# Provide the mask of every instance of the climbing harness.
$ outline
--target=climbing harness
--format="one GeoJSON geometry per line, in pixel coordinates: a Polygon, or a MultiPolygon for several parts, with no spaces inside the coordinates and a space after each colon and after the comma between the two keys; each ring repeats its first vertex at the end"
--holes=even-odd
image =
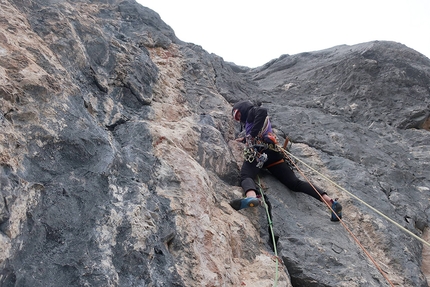
{"type": "MultiPolygon", "coordinates": [[[[263,152],[266,150],[271,150],[277,152],[283,152],[284,148],[276,144],[268,143],[264,142],[259,136],[255,139],[246,138],[246,145],[243,154],[244,160],[250,163],[257,159],[257,167],[261,169],[266,161],[267,161],[268,157],[266,153],[263,152]]],[[[294,164],[291,158],[285,156],[285,153],[284,158],[265,167],[269,168],[285,161],[291,168],[295,168],[294,164]]],[[[284,146],[286,146],[289,140],[286,138],[284,146]]]]}
{"type": "Polygon", "coordinates": [[[257,166],[258,168],[262,168],[265,162],[267,161],[268,157],[266,153],[264,153],[264,151],[270,148],[269,144],[265,143],[260,139],[252,139],[248,136],[246,139],[246,148],[245,146],[243,157],[244,155],[244,160],[250,162],[248,163],[252,163],[255,159],[257,162],[257,166]]]}
{"type": "Polygon", "coordinates": [[[269,168],[274,166],[278,164],[280,164],[286,161],[284,160],[286,159],[282,159],[278,161],[277,161],[266,166],[267,169],[269,169],[269,168]]]}

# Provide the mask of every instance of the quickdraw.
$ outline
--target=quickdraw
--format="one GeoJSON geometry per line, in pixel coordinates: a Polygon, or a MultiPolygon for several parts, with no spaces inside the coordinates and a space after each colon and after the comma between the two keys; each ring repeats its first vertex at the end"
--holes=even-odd
{"type": "Polygon", "coordinates": [[[268,157],[266,153],[262,153],[257,159],[257,163],[258,162],[256,166],[259,168],[262,168],[265,162],[267,161],[268,157]]]}
{"type": "Polygon", "coordinates": [[[245,148],[244,151],[244,160],[250,162],[248,163],[252,163],[254,160],[256,156],[256,151],[252,148],[245,148]]]}
{"type": "Polygon", "coordinates": [[[258,151],[258,148],[254,146],[253,147],[245,148],[244,151],[244,159],[250,163],[252,163],[255,159],[257,162],[257,166],[258,168],[262,168],[265,162],[267,161],[268,157],[266,153],[258,151]]]}

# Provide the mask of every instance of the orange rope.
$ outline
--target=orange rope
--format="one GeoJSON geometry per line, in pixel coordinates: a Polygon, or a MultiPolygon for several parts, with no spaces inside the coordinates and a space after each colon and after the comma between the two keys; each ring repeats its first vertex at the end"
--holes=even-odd
{"type": "Polygon", "coordinates": [[[294,165],[297,170],[306,180],[317,193],[321,198],[322,202],[324,202],[335,215],[339,220],[339,221],[347,231],[352,237],[357,244],[363,251],[366,255],[372,262],[378,270],[391,286],[394,287],[394,285],[383,271],[379,265],[373,258],[370,254],[348,227],[346,225],[342,219],[337,215],[329,204],[324,200],[322,196],[319,192],[306,176],[304,174],[292,159],[287,153],[283,152],[284,154],[290,162],[294,165]]]}

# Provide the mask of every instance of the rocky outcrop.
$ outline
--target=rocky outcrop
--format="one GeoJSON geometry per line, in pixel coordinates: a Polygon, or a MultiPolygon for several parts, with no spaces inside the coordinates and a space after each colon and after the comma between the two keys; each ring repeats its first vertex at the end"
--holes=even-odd
{"type": "Polygon", "coordinates": [[[283,56],[255,69],[235,66],[193,44],[182,42],[156,13],[130,0],[89,1],[7,0],[0,3],[3,16],[0,25],[0,244],[0,286],[273,286],[277,275],[277,286],[391,286],[428,286],[428,246],[401,230],[404,228],[428,241],[430,136],[429,132],[430,96],[430,59],[400,44],[391,42],[375,42],[335,47],[322,51],[283,56]],[[281,141],[287,135],[292,141],[291,153],[312,167],[312,171],[299,162],[304,174],[343,204],[345,225],[375,260],[385,278],[341,224],[330,222],[328,209],[312,198],[291,192],[263,171],[261,181],[273,207],[273,227],[278,238],[278,259],[273,255],[264,207],[235,212],[227,202],[241,196],[238,178],[242,146],[233,140],[238,128],[230,119],[231,103],[246,98],[263,103],[270,111],[273,124],[281,141]],[[399,224],[400,228],[367,206],[363,201],[399,224]],[[322,175],[330,177],[348,192],[325,180],[322,175]]]}

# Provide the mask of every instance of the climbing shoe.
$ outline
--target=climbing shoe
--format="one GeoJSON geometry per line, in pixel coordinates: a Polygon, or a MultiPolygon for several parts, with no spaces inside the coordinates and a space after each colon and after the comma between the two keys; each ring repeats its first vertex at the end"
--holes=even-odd
{"type": "Polygon", "coordinates": [[[258,198],[252,197],[246,197],[248,198],[236,199],[231,201],[230,204],[231,205],[233,209],[238,210],[250,207],[258,207],[256,206],[260,205],[260,201],[258,198]]]}
{"type": "Polygon", "coordinates": [[[341,220],[342,216],[342,207],[340,203],[339,203],[336,198],[332,203],[332,205],[331,207],[333,211],[331,213],[331,221],[339,221],[339,217],[341,220]],[[337,213],[337,217],[336,215],[337,213]]]}

